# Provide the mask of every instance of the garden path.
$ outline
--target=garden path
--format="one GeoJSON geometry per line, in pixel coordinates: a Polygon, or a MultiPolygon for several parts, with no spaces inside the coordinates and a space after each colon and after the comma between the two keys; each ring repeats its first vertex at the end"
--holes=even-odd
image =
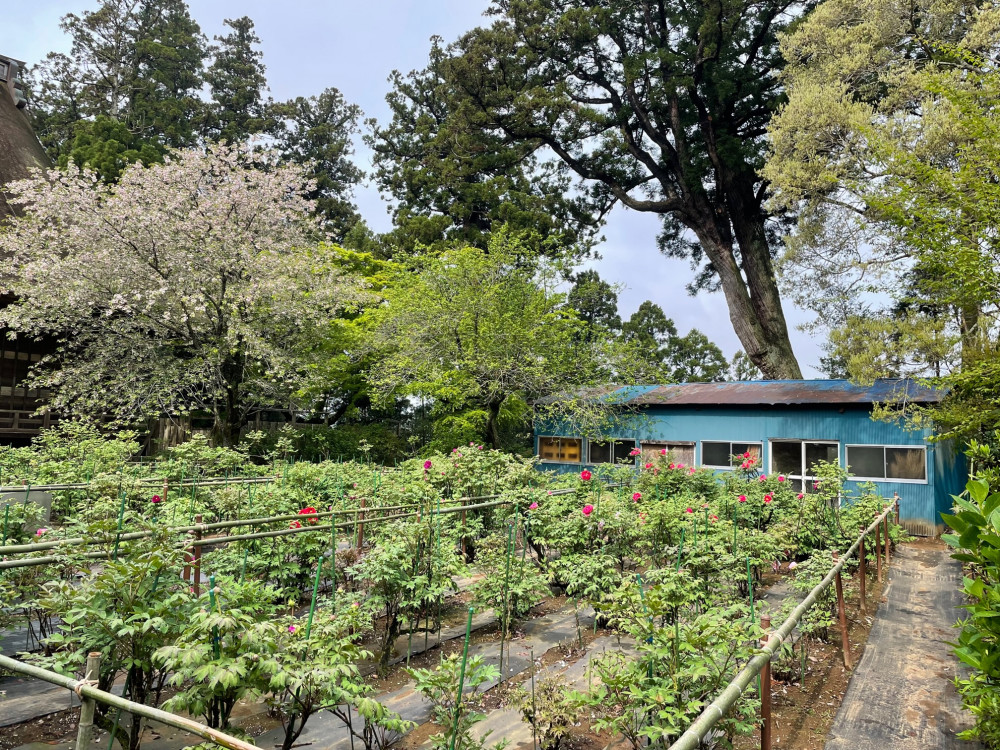
{"type": "Polygon", "coordinates": [[[957,739],[956,734],[971,725],[971,717],[964,711],[953,683],[960,665],[945,643],[957,637],[953,625],[960,618],[962,566],[950,557],[948,549],[939,540],[921,540],[899,546],[889,569],[888,582],[862,657],[855,669],[826,744],[826,750],[912,750],[931,748],[938,750],[976,750],[980,744],[957,739]]]}

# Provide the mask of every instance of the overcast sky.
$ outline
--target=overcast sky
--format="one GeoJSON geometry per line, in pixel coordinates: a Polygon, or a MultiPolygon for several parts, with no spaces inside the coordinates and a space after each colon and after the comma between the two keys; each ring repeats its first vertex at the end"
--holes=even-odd
{"type": "MultiPolygon", "coordinates": [[[[261,39],[271,96],[278,99],[313,95],[332,85],[341,90],[348,101],[360,104],[366,115],[384,122],[389,114],[384,98],[388,90],[387,78],[394,68],[405,72],[425,66],[430,36],[437,35],[449,41],[484,21],[481,15],[487,0],[285,0],[281,2],[254,0],[188,0],[192,15],[209,37],[223,32],[222,19],[250,15],[261,39]]],[[[656,217],[619,208],[613,211],[604,232],[606,240],[598,249],[603,259],[591,263],[604,279],[622,286],[619,299],[622,316],[627,318],[647,298],[662,306],[683,334],[694,326],[704,332],[730,357],[739,349],[722,293],[688,296],[684,288],[693,276],[686,261],[664,258],[656,249],[655,240],[659,224],[656,217]]],[[[97,0],[35,0],[4,4],[0,34],[0,52],[33,64],[51,50],[68,51],[69,41],[59,28],[59,19],[67,13],[97,8],[97,0]]],[[[816,342],[793,326],[808,319],[808,315],[786,304],[793,345],[805,377],[820,377],[816,367],[821,352],[816,342]]],[[[372,228],[381,232],[391,227],[387,207],[373,187],[364,186],[356,194],[361,213],[372,228]]],[[[370,166],[368,153],[360,142],[356,158],[363,169],[370,166]]]]}

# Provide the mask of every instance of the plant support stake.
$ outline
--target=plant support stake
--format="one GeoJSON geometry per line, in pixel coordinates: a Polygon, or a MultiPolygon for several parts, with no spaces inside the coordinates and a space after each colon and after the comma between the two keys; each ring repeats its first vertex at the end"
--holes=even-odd
{"type": "Polygon", "coordinates": [[[466,667],[473,614],[475,609],[471,606],[468,610],[467,626],[464,643],[462,661],[461,661],[459,682],[455,706],[455,715],[452,736],[450,743],[450,750],[454,750],[458,729],[464,686],[464,679],[466,667]]]}

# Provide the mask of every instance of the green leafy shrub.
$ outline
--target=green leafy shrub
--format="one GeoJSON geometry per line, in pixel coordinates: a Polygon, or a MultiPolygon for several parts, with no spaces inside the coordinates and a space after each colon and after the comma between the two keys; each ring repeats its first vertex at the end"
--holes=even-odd
{"type": "Polygon", "coordinates": [[[532,726],[537,735],[539,746],[544,750],[557,750],[562,742],[569,734],[569,730],[577,718],[576,705],[560,679],[556,676],[549,676],[539,681],[533,693],[526,688],[519,689],[514,695],[524,720],[532,726]]]}
{"type": "Polygon", "coordinates": [[[472,586],[473,602],[477,608],[493,610],[504,632],[508,632],[513,621],[526,615],[531,608],[551,592],[546,577],[531,558],[515,553],[513,532],[505,536],[493,535],[482,543],[477,560],[477,566],[485,576],[472,586]]]}
{"type": "MultiPolygon", "coordinates": [[[[472,732],[474,725],[486,716],[481,710],[480,689],[486,684],[495,681],[499,676],[499,671],[495,666],[484,663],[482,655],[475,655],[468,658],[464,671],[464,688],[461,700],[456,701],[462,669],[462,657],[459,653],[445,657],[435,669],[406,669],[407,673],[415,680],[417,691],[431,701],[433,721],[445,730],[429,738],[433,750],[485,750],[489,733],[477,739],[472,732]]],[[[500,750],[506,743],[493,744],[493,750],[500,750]]]]}
{"type": "Polygon", "coordinates": [[[968,498],[954,497],[954,514],[942,514],[943,519],[955,533],[943,535],[944,541],[958,551],[952,556],[966,564],[969,574],[963,578],[962,590],[968,601],[964,606],[970,615],[957,624],[960,629],[958,640],[952,646],[957,657],[973,670],[968,678],[957,678],[956,683],[965,705],[975,716],[975,727],[959,735],[968,738],[978,738],[991,748],[1000,747],[1000,493],[990,492],[989,483],[983,479],[971,479],[966,486],[968,498]]]}

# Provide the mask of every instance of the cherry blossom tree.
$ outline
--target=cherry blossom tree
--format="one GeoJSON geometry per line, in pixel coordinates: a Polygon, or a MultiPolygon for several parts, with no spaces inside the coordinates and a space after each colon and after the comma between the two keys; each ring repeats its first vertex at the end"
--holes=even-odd
{"type": "Polygon", "coordinates": [[[164,164],[128,167],[116,185],[106,185],[86,170],[51,171],[4,187],[10,199],[25,210],[0,231],[0,289],[16,299],[0,312],[0,324],[11,329],[11,336],[56,335],[59,350],[35,366],[29,385],[52,391],[47,408],[78,414],[110,416],[122,423],[163,415],[183,415],[199,409],[213,415],[218,440],[230,444],[255,410],[274,407],[303,408],[315,384],[311,381],[341,314],[364,299],[358,283],[338,269],[337,249],[319,243],[308,218],[313,206],[302,195],[311,187],[299,166],[282,165],[267,151],[215,146],[208,150],[171,151],[164,164]]]}

